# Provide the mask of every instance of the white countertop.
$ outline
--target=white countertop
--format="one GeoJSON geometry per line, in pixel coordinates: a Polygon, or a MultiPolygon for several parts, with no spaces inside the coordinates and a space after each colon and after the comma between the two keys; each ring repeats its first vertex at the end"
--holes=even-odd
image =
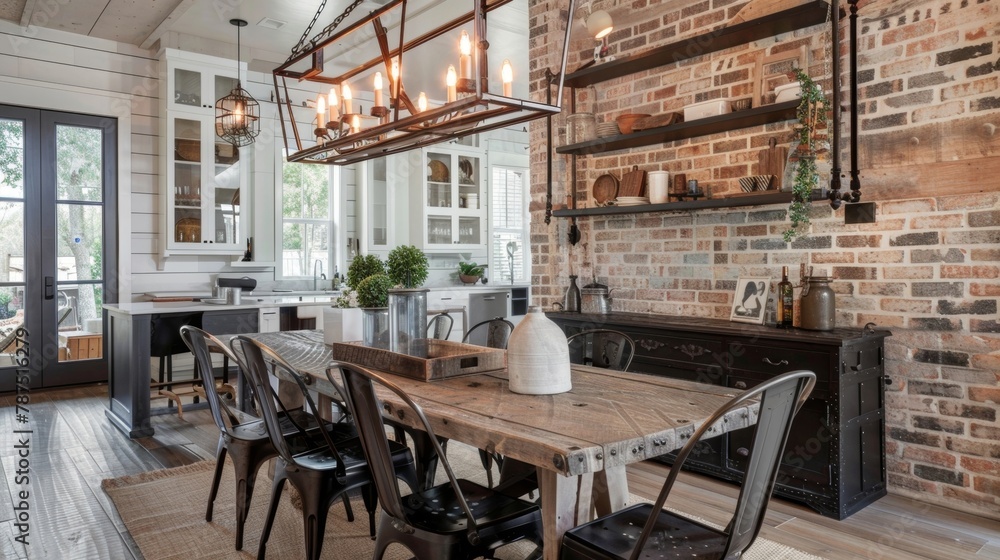
{"type": "Polygon", "coordinates": [[[270,307],[327,306],[334,306],[333,297],[327,296],[321,300],[319,295],[312,298],[305,296],[267,297],[265,301],[258,301],[257,297],[248,296],[243,298],[240,305],[221,305],[204,303],[195,301],[187,302],[130,302],[115,304],[107,304],[102,307],[112,313],[127,315],[142,315],[158,313],[215,312],[221,311],[256,309],[270,307]],[[311,298],[306,301],[300,301],[300,298],[311,298]]]}

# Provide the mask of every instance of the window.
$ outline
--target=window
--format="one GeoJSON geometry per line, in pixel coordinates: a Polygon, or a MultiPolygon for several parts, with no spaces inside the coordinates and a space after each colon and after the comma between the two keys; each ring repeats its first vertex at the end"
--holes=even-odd
{"type": "Polygon", "coordinates": [[[529,224],[527,206],[528,170],[523,168],[496,165],[491,167],[491,182],[490,189],[492,194],[491,219],[493,226],[492,242],[490,248],[492,264],[490,274],[491,280],[498,283],[523,283],[528,281],[528,247],[529,224]]]}
{"type": "Polygon", "coordinates": [[[332,277],[330,263],[334,262],[334,229],[332,196],[333,190],[333,168],[328,166],[284,162],[282,169],[281,219],[282,223],[281,248],[281,276],[286,277],[312,277],[317,259],[323,264],[321,270],[328,278],[332,277]]]}

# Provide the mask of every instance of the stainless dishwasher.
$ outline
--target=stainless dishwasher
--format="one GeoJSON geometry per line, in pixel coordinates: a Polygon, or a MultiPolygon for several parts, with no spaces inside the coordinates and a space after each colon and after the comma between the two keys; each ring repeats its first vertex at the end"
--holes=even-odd
{"type": "Polygon", "coordinates": [[[508,302],[510,294],[509,290],[503,290],[492,292],[472,292],[469,296],[469,323],[466,327],[467,331],[480,322],[499,317],[507,318],[509,314],[509,307],[508,302]]]}

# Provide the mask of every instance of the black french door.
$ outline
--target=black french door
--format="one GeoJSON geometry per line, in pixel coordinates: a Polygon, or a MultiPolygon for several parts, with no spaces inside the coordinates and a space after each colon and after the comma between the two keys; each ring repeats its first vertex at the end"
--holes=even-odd
{"type": "Polygon", "coordinates": [[[102,304],[117,302],[117,145],[117,120],[110,118],[0,105],[0,391],[14,390],[14,370],[27,366],[33,387],[52,387],[107,380],[102,304]]]}

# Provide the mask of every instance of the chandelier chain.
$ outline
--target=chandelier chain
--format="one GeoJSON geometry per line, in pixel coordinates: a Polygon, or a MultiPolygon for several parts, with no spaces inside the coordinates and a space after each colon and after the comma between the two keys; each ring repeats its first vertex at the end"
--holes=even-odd
{"type": "MultiPolygon", "coordinates": [[[[327,26],[308,42],[311,50],[317,44],[327,37],[332,35],[333,31],[338,27],[341,22],[349,16],[351,12],[361,4],[364,0],[354,0],[332,23],[327,26]]],[[[300,38],[297,44],[293,47],[290,55],[286,62],[290,61],[295,58],[305,45],[309,34],[321,15],[325,7],[327,0],[322,0],[320,6],[300,38]]]]}

